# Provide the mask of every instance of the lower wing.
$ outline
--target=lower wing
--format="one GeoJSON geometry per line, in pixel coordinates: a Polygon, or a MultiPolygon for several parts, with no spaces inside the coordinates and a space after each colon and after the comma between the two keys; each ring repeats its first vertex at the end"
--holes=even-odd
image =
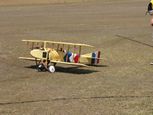
{"type": "MultiPolygon", "coordinates": [[[[87,65],[79,63],[65,62],[60,61],[50,60],[51,63],[55,63],[59,64],[57,63],[62,64],[69,65],[80,66],[87,67],[87,65]]],[[[42,59],[38,59],[29,57],[19,57],[19,59],[33,61],[40,61],[42,59]]]]}
{"type": "Polygon", "coordinates": [[[51,60],[50,59],[51,63],[56,63],[69,65],[79,66],[88,67],[87,65],[79,63],[66,62],[58,61],[51,60]]]}
{"type": "Polygon", "coordinates": [[[19,59],[32,61],[40,61],[40,59],[28,57],[19,57],[19,59]]]}

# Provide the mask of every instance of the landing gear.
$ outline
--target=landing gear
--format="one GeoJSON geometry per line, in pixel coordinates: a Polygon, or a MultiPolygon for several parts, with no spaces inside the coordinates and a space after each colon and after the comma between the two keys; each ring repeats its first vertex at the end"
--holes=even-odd
{"type": "Polygon", "coordinates": [[[49,71],[50,73],[54,73],[55,71],[55,67],[56,63],[52,63],[48,62],[46,64],[46,61],[42,61],[38,63],[40,64],[37,65],[37,68],[38,72],[42,72],[49,71]]]}
{"type": "Polygon", "coordinates": [[[43,72],[47,71],[44,65],[43,64],[39,64],[37,68],[38,72],[43,72]]]}
{"type": "Polygon", "coordinates": [[[38,72],[43,72],[48,71],[48,63],[50,63],[46,60],[40,60],[39,64],[38,65],[36,61],[36,63],[38,72]]]}
{"type": "Polygon", "coordinates": [[[49,66],[48,68],[49,72],[54,73],[55,71],[55,66],[49,66]]]}
{"type": "Polygon", "coordinates": [[[50,63],[48,66],[48,70],[50,73],[54,73],[55,71],[55,67],[56,63],[50,63]]]}

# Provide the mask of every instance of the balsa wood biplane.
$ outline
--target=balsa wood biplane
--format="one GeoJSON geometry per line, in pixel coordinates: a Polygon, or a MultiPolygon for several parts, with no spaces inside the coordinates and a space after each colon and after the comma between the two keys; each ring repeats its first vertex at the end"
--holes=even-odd
{"type": "Polygon", "coordinates": [[[95,52],[82,55],[81,54],[82,48],[85,47],[93,47],[93,46],[85,44],[72,43],[62,42],[49,41],[37,40],[21,40],[24,42],[28,45],[31,51],[30,50],[31,57],[19,57],[19,59],[34,61],[36,62],[36,66],[37,66],[39,71],[46,70],[47,70],[52,73],[55,72],[55,65],[58,64],[64,64],[78,66],[82,66],[95,65],[99,63],[101,59],[100,56],[100,51],[97,51],[95,52]]]}

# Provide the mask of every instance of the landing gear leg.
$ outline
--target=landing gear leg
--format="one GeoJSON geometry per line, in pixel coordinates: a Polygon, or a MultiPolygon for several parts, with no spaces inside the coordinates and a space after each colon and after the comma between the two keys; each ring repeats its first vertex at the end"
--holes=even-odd
{"type": "Polygon", "coordinates": [[[38,64],[37,71],[38,69],[38,72],[46,71],[46,69],[43,64],[38,64]]]}
{"type": "Polygon", "coordinates": [[[44,72],[48,70],[46,61],[45,60],[41,60],[39,63],[38,65],[37,63],[37,69],[39,72],[43,71],[44,72]]]}

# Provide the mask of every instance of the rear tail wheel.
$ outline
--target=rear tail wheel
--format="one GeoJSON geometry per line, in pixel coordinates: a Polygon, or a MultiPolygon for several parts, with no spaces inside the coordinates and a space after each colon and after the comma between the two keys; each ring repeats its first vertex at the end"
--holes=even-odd
{"type": "Polygon", "coordinates": [[[54,73],[55,71],[55,66],[49,66],[48,70],[50,71],[48,72],[54,73]]]}

